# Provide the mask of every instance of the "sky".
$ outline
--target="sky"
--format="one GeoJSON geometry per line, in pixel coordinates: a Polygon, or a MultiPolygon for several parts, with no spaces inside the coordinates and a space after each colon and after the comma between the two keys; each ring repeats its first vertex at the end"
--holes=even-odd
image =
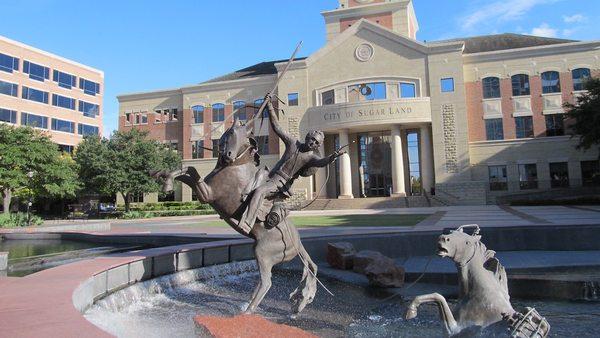
{"type": "MultiPolygon", "coordinates": [[[[218,1],[196,0],[97,0],[0,0],[2,11],[1,35],[104,71],[105,75],[104,96],[104,135],[108,137],[118,124],[118,103],[116,96],[121,94],[179,87],[198,83],[263,61],[287,59],[299,41],[305,41],[299,56],[309,56],[325,44],[325,27],[320,11],[336,9],[338,0],[222,0],[218,1]]],[[[600,0],[413,0],[420,27],[417,40],[426,41],[510,32],[582,40],[600,40],[600,29],[596,24],[600,19],[600,0]]]]}

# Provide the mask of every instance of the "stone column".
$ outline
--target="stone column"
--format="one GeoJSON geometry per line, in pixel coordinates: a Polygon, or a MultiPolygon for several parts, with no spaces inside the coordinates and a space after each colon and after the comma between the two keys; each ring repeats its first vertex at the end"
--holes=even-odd
{"type": "Polygon", "coordinates": [[[424,192],[430,195],[431,190],[434,186],[434,170],[432,142],[430,129],[429,125],[425,125],[420,127],[420,136],[421,170],[422,184],[424,192]]]}
{"type": "MultiPolygon", "coordinates": [[[[353,199],[352,188],[352,178],[350,157],[349,152],[348,154],[349,149],[343,149],[348,152],[338,158],[339,164],[339,172],[340,192],[339,199],[353,199]]],[[[349,139],[348,130],[342,129],[339,133],[339,146],[341,147],[349,144],[349,139]]]]}
{"type": "Polygon", "coordinates": [[[402,197],[406,196],[405,179],[404,171],[403,150],[402,140],[400,126],[398,125],[393,125],[391,131],[391,147],[392,173],[392,197],[402,197]]]}

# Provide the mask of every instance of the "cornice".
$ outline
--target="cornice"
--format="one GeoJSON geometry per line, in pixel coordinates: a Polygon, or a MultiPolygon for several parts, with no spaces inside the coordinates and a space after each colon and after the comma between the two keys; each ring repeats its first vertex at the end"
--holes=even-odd
{"type": "Polygon", "coordinates": [[[393,2],[377,3],[366,5],[354,7],[344,8],[339,8],[334,10],[330,10],[321,12],[321,13],[325,19],[335,18],[339,18],[374,14],[384,12],[406,9],[409,2],[408,0],[393,2]]]}
{"type": "Polygon", "coordinates": [[[568,53],[572,53],[590,51],[600,51],[600,41],[587,41],[583,42],[576,42],[552,45],[539,46],[498,51],[494,51],[470,54],[464,54],[463,59],[465,64],[494,61],[518,58],[535,57],[568,53]]]}

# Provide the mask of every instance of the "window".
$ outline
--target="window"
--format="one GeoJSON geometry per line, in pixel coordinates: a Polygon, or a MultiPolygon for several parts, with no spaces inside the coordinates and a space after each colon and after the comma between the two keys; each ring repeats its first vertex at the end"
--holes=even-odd
{"type": "Polygon", "coordinates": [[[0,121],[9,123],[16,124],[16,111],[2,108],[0,108],[0,121]]]}
{"type": "Polygon", "coordinates": [[[233,107],[234,115],[235,116],[241,121],[247,121],[246,105],[244,101],[237,101],[233,103],[233,107]]]}
{"type": "MultiPolygon", "coordinates": [[[[264,101],[264,99],[258,99],[254,101],[255,110],[255,114],[259,113],[258,112],[258,108],[259,110],[264,101]]],[[[269,118],[268,107],[267,109],[266,105],[262,112],[262,118],[269,118]]]]}
{"type": "Polygon", "coordinates": [[[511,77],[512,85],[512,95],[515,96],[525,96],[530,95],[530,89],[529,76],[526,74],[516,74],[518,75],[514,75],[511,77]]]}
{"type": "Polygon", "coordinates": [[[220,153],[219,150],[220,148],[219,141],[218,139],[214,139],[213,141],[212,139],[212,157],[214,158],[218,158],[220,153]]]}
{"type": "Polygon", "coordinates": [[[15,70],[18,71],[19,69],[19,59],[5,54],[0,53],[0,70],[3,71],[11,73],[15,70]]]}
{"type": "Polygon", "coordinates": [[[541,74],[542,86],[542,90],[543,94],[556,93],[561,93],[560,82],[559,73],[555,71],[549,71],[541,74]]]}
{"type": "Polygon", "coordinates": [[[269,137],[267,136],[258,136],[254,138],[256,138],[258,150],[258,153],[262,155],[268,155],[269,153],[269,137]]]}
{"type": "Polygon", "coordinates": [[[44,66],[29,62],[30,61],[24,61],[23,64],[23,72],[27,74],[29,74],[29,78],[39,81],[44,81],[45,79],[49,79],[49,68],[44,66]]]}
{"type": "Polygon", "coordinates": [[[99,105],[94,104],[79,100],[79,108],[78,110],[83,113],[84,116],[90,117],[94,117],[98,115],[99,115],[99,105]]]}
{"type": "Polygon", "coordinates": [[[66,153],[70,153],[69,154],[73,153],[74,147],[73,145],[66,145],[60,144],[58,145],[59,151],[66,153]]]}
{"type": "Polygon", "coordinates": [[[55,70],[53,72],[53,81],[57,83],[59,86],[64,88],[71,89],[76,86],[76,77],[73,75],[55,70]]]}
{"type": "Polygon", "coordinates": [[[591,74],[590,69],[584,68],[580,68],[578,69],[574,69],[572,72],[573,83],[574,91],[580,91],[585,90],[585,82],[589,79],[591,78],[591,74]]]}
{"type": "Polygon", "coordinates": [[[204,158],[204,141],[202,140],[195,140],[197,141],[192,141],[192,158],[195,159],[200,159],[204,158]]]}
{"type": "Polygon", "coordinates": [[[8,82],[0,81],[0,93],[3,94],[11,96],[17,97],[18,93],[18,86],[19,85],[8,82]]]}
{"type": "Polygon", "coordinates": [[[441,80],[441,91],[444,92],[454,92],[455,88],[454,83],[454,79],[452,78],[444,78],[442,79],[441,80]]]}
{"type": "Polygon", "coordinates": [[[412,98],[416,97],[416,87],[414,83],[400,83],[399,85],[400,93],[400,97],[403,98],[412,98]]]}
{"type": "Polygon", "coordinates": [[[100,85],[97,83],[80,77],[79,82],[79,88],[83,90],[85,94],[91,95],[95,96],[95,95],[100,93],[100,85]]]}
{"type": "Polygon", "coordinates": [[[554,114],[545,116],[546,124],[546,136],[561,136],[565,135],[564,118],[563,114],[554,114]]]}
{"type": "Polygon", "coordinates": [[[22,89],[22,98],[25,99],[42,103],[48,103],[48,92],[46,92],[39,90],[23,86],[22,89]]]}
{"type": "Polygon", "coordinates": [[[171,121],[178,121],[178,109],[176,108],[172,108],[174,109],[166,110],[167,112],[168,110],[168,120],[171,121]]]}
{"type": "Polygon", "coordinates": [[[75,110],[75,99],[55,94],[53,94],[52,97],[52,105],[55,106],[73,110],[75,110]]]}
{"type": "Polygon", "coordinates": [[[532,116],[525,116],[523,117],[516,117],[515,119],[516,131],[516,137],[519,138],[529,138],[534,137],[532,116]]]}
{"type": "Polygon", "coordinates": [[[288,106],[298,106],[299,102],[299,94],[297,93],[289,93],[288,96],[288,106]]]}
{"type": "Polygon", "coordinates": [[[500,98],[501,96],[500,86],[500,82],[499,78],[495,77],[487,77],[482,80],[483,92],[483,98],[486,99],[500,98]]]}
{"type": "Polygon", "coordinates": [[[194,123],[197,124],[203,123],[204,111],[204,106],[200,105],[195,105],[197,106],[193,106],[192,108],[194,123]]]}
{"type": "Polygon", "coordinates": [[[582,178],[582,182],[584,187],[589,186],[600,186],[600,161],[595,160],[593,161],[582,161],[581,164],[582,178]]]}
{"type": "Polygon", "coordinates": [[[333,89],[321,93],[321,99],[322,105],[331,105],[335,104],[335,93],[333,89]]]}
{"type": "Polygon", "coordinates": [[[382,100],[386,99],[386,84],[383,82],[379,82],[375,83],[369,83],[352,85],[348,87],[348,102],[358,102],[378,100],[382,100]]]}
{"type": "Polygon", "coordinates": [[[74,122],[52,118],[51,123],[51,129],[55,131],[65,132],[70,133],[74,133],[75,131],[75,124],[74,122]]]}
{"type": "Polygon", "coordinates": [[[560,162],[556,163],[551,163],[549,164],[551,183],[551,188],[560,188],[569,187],[569,183],[568,164],[567,162],[560,162]]]}
{"type": "Polygon", "coordinates": [[[48,117],[22,112],[21,115],[21,125],[39,128],[47,129],[48,117]]]}
{"type": "Polygon", "coordinates": [[[212,105],[212,114],[213,118],[212,121],[215,122],[223,122],[225,119],[225,108],[224,104],[219,103],[212,105]]]}
{"type": "Polygon", "coordinates": [[[499,119],[486,119],[485,121],[486,133],[486,139],[489,140],[502,140],[504,139],[503,132],[503,121],[500,117],[499,119]]]}
{"type": "Polygon", "coordinates": [[[500,165],[496,166],[488,166],[489,176],[490,191],[503,191],[508,190],[507,167],[504,165],[500,165]]]}
{"type": "Polygon", "coordinates": [[[99,133],[99,129],[97,126],[93,126],[79,123],[78,126],[78,134],[84,136],[94,135],[98,135],[99,133]]]}
{"type": "Polygon", "coordinates": [[[144,112],[139,114],[141,118],[141,124],[147,124],[148,122],[148,113],[146,112],[144,112]]]}
{"type": "Polygon", "coordinates": [[[520,190],[538,189],[537,172],[537,168],[536,164],[519,164],[519,176],[520,190]]]}

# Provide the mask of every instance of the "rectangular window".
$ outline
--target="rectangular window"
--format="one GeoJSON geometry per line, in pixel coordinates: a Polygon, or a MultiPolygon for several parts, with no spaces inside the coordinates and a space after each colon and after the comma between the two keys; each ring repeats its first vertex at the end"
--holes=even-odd
{"type": "Polygon", "coordinates": [[[582,179],[582,183],[584,187],[595,186],[600,186],[600,161],[595,160],[593,161],[582,161],[581,163],[582,179]]]}
{"type": "Polygon", "coordinates": [[[48,129],[48,117],[22,112],[21,115],[21,125],[45,129],[48,129]]]}
{"type": "Polygon", "coordinates": [[[503,132],[503,121],[500,117],[499,119],[486,119],[485,121],[486,133],[486,139],[489,140],[502,140],[504,139],[503,132]]]}
{"type": "Polygon", "coordinates": [[[48,103],[48,92],[46,92],[39,90],[23,86],[22,89],[22,98],[25,99],[42,103],[48,103]]]}
{"type": "Polygon", "coordinates": [[[84,116],[93,118],[99,115],[99,105],[94,104],[79,100],[79,108],[78,110],[83,113],[84,116]]]}
{"type": "Polygon", "coordinates": [[[178,141],[174,140],[169,140],[171,141],[166,141],[166,143],[165,143],[170,150],[177,152],[179,150],[178,147],[178,141]]]}
{"type": "Polygon", "coordinates": [[[238,120],[242,121],[246,121],[247,119],[246,105],[244,101],[237,101],[233,103],[233,108],[234,116],[238,118],[238,120]]]}
{"type": "Polygon", "coordinates": [[[55,106],[73,110],[75,110],[75,99],[55,94],[52,94],[52,105],[55,106]]]}
{"type": "Polygon", "coordinates": [[[322,105],[331,105],[335,104],[335,92],[333,89],[321,93],[321,99],[322,105]]]}
{"type": "Polygon", "coordinates": [[[197,124],[203,123],[204,107],[205,106],[194,106],[193,108],[192,106],[194,121],[194,123],[197,124]]]}
{"type": "Polygon", "coordinates": [[[401,83],[399,84],[400,96],[402,98],[412,98],[416,97],[416,85],[413,83],[401,83]]]}
{"type": "Polygon", "coordinates": [[[140,114],[141,118],[141,124],[147,124],[148,122],[148,114],[145,112],[140,114]]]}
{"type": "Polygon", "coordinates": [[[526,116],[524,117],[516,117],[515,119],[516,131],[516,137],[519,138],[530,138],[534,137],[533,126],[533,121],[531,116],[526,116]]]}
{"type": "Polygon", "coordinates": [[[19,69],[19,59],[5,54],[0,53],[0,71],[3,71],[11,73],[14,71],[18,71],[19,69]]]}
{"type": "Polygon", "coordinates": [[[76,86],[76,77],[73,75],[56,70],[54,70],[53,73],[53,81],[57,83],[59,86],[67,89],[71,89],[76,86]]]}
{"type": "Polygon", "coordinates": [[[9,123],[16,124],[16,111],[2,108],[0,108],[0,121],[9,123]]]}
{"type": "Polygon", "coordinates": [[[508,190],[507,166],[503,165],[497,166],[489,166],[489,182],[491,191],[504,191],[508,190]]]}
{"type": "Polygon", "coordinates": [[[52,118],[51,123],[51,129],[55,131],[65,132],[70,133],[74,133],[75,131],[75,123],[70,121],[63,120],[54,118],[52,118]]]}
{"type": "Polygon", "coordinates": [[[204,158],[204,141],[202,140],[195,140],[197,141],[192,141],[192,158],[195,159],[200,159],[204,158]]]}
{"type": "Polygon", "coordinates": [[[224,104],[214,104],[212,107],[212,115],[213,117],[212,121],[215,122],[223,122],[225,118],[225,108],[224,104]]]}
{"type": "Polygon", "coordinates": [[[581,91],[585,90],[585,84],[587,80],[591,78],[591,74],[590,69],[586,68],[580,68],[572,70],[573,87],[574,91],[581,91]]]}
{"type": "Polygon", "coordinates": [[[93,126],[79,123],[78,126],[78,134],[84,136],[94,135],[98,135],[99,133],[99,129],[97,126],[93,126]]]}
{"type": "Polygon", "coordinates": [[[543,94],[557,93],[561,93],[560,77],[559,73],[555,71],[549,71],[541,74],[542,86],[542,90],[543,94]]]}
{"type": "Polygon", "coordinates": [[[268,155],[269,153],[269,137],[267,136],[257,136],[256,138],[258,150],[258,153],[262,155],[268,155]]]}
{"type": "Polygon", "coordinates": [[[352,85],[348,87],[348,102],[360,102],[378,100],[385,100],[387,96],[386,95],[386,83],[382,82],[375,83],[371,83],[361,84],[352,85]]]}
{"type": "Polygon", "coordinates": [[[299,94],[297,93],[289,93],[288,96],[288,106],[298,106],[299,102],[298,100],[299,98],[299,94]]]}
{"type": "Polygon", "coordinates": [[[526,96],[530,95],[530,89],[529,76],[526,74],[519,74],[511,76],[512,88],[513,96],[526,96]]]}
{"type": "Polygon", "coordinates": [[[551,188],[562,188],[569,187],[569,183],[568,162],[559,162],[557,163],[551,163],[549,164],[551,183],[551,188]]]}
{"type": "Polygon", "coordinates": [[[454,79],[452,78],[444,78],[442,79],[441,80],[441,91],[444,92],[454,92],[455,88],[454,83],[454,79]]]}
{"type": "Polygon", "coordinates": [[[23,64],[23,69],[24,73],[29,74],[29,78],[39,81],[43,81],[47,79],[49,79],[49,68],[44,66],[33,63],[25,60],[23,64]]]}
{"type": "Polygon", "coordinates": [[[18,93],[18,85],[13,83],[8,82],[0,81],[0,93],[3,94],[11,96],[17,97],[18,93]]]}
{"type": "Polygon", "coordinates": [[[220,153],[219,150],[219,141],[217,138],[216,140],[212,140],[212,157],[214,158],[218,158],[220,153]]]}
{"type": "Polygon", "coordinates": [[[564,118],[563,114],[555,114],[551,115],[545,115],[546,125],[546,136],[561,136],[565,135],[564,118]]]}
{"type": "Polygon", "coordinates": [[[83,90],[85,94],[91,95],[95,96],[95,95],[100,93],[100,85],[97,83],[80,77],[79,82],[79,88],[83,90]]]}
{"type": "Polygon", "coordinates": [[[519,164],[519,177],[520,189],[522,190],[537,189],[538,187],[537,168],[536,164],[519,164]]]}
{"type": "Polygon", "coordinates": [[[500,79],[496,77],[488,77],[483,79],[482,78],[483,99],[501,98],[500,79]]]}
{"type": "Polygon", "coordinates": [[[59,151],[66,153],[70,153],[69,154],[73,153],[74,147],[73,145],[66,145],[60,144],[58,145],[59,151]]]}

